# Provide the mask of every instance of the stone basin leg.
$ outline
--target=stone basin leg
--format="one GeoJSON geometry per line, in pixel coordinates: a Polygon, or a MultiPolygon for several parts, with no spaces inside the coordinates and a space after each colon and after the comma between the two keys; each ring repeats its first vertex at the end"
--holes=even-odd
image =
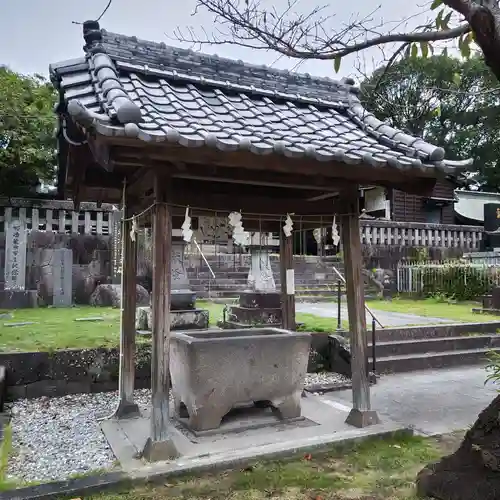
{"type": "Polygon", "coordinates": [[[187,410],[186,406],[179,397],[174,395],[173,400],[175,416],[180,419],[187,418],[189,418],[189,414],[187,410]]]}
{"type": "Polygon", "coordinates": [[[301,397],[302,391],[298,391],[283,398],[278,399],[271,402],[272,406],[275,411],[279,415],[281,419],[288,419],[297,418],[301,416],[301,397]]]}
{"type": "Polygon", "coordinates": [[[195,404],[184,403],[180,397],[173,394],[173,400],[175,417],[179,419],[189,419],[188,423],[188,427],[195,431],[203,431],[215,429],[219,427],[223,418],[231,409],[215,403],[201,407],[199,407],[195,404]]]}
{"type": "Polygon", "coordinates": [[[215,404],[213,404],[197,408],[190,407],[186,405],[189,416],[189,427],[196,431],[205,431],[219,428],[223,417],[232,409],[215,404]]]}

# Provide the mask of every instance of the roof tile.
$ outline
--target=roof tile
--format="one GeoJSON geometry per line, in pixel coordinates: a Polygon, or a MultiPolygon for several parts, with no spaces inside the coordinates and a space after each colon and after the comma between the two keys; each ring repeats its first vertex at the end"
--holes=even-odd
{"type": "MultiPolygon", "coordinates": [[[[55,83],[63,90],[66,101],[75,99],[85,106],[90,106],[96,111],[89,111],[99,131],[108,135],[124,135],[137,134],[140,139],[157,141],[166,140],[190,147],[209,146],[223,151],[248,150],[258,155],[274,153],[292,157],[308,156],[320,161],[339,160],[352,165],[364,162],[374,166],[388,165],[397,168],[422,168],[422,161],[439,167],[444,165],[442,150],[389,126],[364,109],[351,86],[325,78],[316,78],[196,53],[102,31],[102,45],[88,52],[86,65],[80,60],[52,66],[55,83]],[[133,128],[126,125],[131,122],[137,123],[133,128]]],[[[71,107],[80,114],[81,107],[71,107]]]]}

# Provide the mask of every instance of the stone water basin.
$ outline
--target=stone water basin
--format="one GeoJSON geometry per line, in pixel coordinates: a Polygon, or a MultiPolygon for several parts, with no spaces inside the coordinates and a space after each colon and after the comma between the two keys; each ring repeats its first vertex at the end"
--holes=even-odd
{"type": "Polygon", "coordinates": [[[311,337],[309,333],[299,333],[276,328],[260,328],[256,329],[213,330],[195,332],[173,332],[171,337],[170,370],[176,418],[189,417],[187,426],[194,431],[204,431],[218,428],[223,417],[233,408],[243,404],[267,402],[283,420],[301,416],[301,395],[307,371],[311,337]]]}

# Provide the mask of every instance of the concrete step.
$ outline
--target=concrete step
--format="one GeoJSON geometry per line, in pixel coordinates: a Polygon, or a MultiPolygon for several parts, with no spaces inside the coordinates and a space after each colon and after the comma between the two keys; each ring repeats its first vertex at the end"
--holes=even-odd
{"type": "Polygon", "coordinates": [[[233,298],[238,299],[238,290],[231,289],[229,290],[215,290],[211,289],[210,291],[206,290],[202,290],[196,291],[196,295],[198,299],[214,298],[227,299],[228,301],[233,298]]]}
{"type": "MultiPolygon", "coordinates": [[[[387,342],[377,343],[375,347],[377,360],[381,360],[386,357],[397,356],[413,355],[429,353],[440,353],[448,351],[461,351],[479,349],[484,349],[494,347],[500,347],[500,337],[497,338],[490,335],[475,335],[473,336],[460,336],[440,338],[435,338],[387,342]]],[[[373,352],[371,344],[369,346],[369,353],[373,352]]]]}
{"type": "MultiPolygon", "coordinates": [[[[188,276],[189,280],[191,284],[208,284],[208,282],[220,284],[233,283],[238,284],[247,283],[247,275],[243,278],[232,278],[225,275],[216,275],[216,278],[210,277],[206,277],[188,276]]],[[[319,280],[308,277],[299,277],[295,279],[295,286],[323,286],[326,288],[337,289],[337,284],[323,280],[319,280]]],[[[278,286],[280,282],[280,277],[275,277],[275,282],[278,286]]],[[[345,285],[342,285],[341,289],[345,289],[345,285]]]]}
{"type": "MultiPolygon", "coordinates": [[[[445,368],[486,363],[488,354],[492,350],[488,348],[481,348],[477,349],[457,350],[451,351],[392,356],[376,359],[376,372],[380,374],[397,373],[416,371],[420,370],[445,368]]],[[[500,353],[500,348],[491,349],[496,352],[500,353]]],[[[369,357],[370,370],[372,361],[369,357]]]]}
{"type": "Polygon", "coordinates": [[[336,296],[336,292],[327,290],[328,289],[320,288],[316,289],[310,288],[297,288],[296,286],[296,297],[297,295],[304,296],[315,296],[319,295],[322,296],[326,296],[330,295],[331,297],[336,296]]]}
{"type": "Polygon", "coordinates": [[[497,336],[500,328],[500,322],[477,323],[455,323],[445,324],[416,326],[390,327],[378,330],[376,342],[378,344],[385,342],[404,341],[409,341],[413,340],[469,336],[474,335],[484,335],[497,336]]]}
{"type": "MultiPolygon", "coordinates": [[[[215,279],[227,278],[231,279],[246,280],[248,276],[248,272],[228,271],[213,270],[216,277],[215,279]]],[[[203,279],[214,279],[212,273],[208,270],[204,271],[187,271],[188,278],[203,279]]]]}
{"type": "MultiPolygon", "coordinates": [[[[302,272],[295,271],[295,276],[296,280],[302,279],[332,283],[337,283],[338,279],[337,275],[326,273],[302,272]]],[[[241,279],[246,279],[249,273],[249,270],[227,270],[214,268],[212,270],[217,277],[226,277],[241,279]]],[[[189,278],[212,278],[213,280],[212,274],[209,269],[188,269],[187,272],[189,278]]],[[[279,271],[273,270],[273,274],[276,280],[280,275],[279,271]]]]}
{"type": "Polygon", "coordinates": [[[335,298],[331,296],[333,295],[313,295],[315,296],[308,295],[304,295],[296,294],[296,301],[298,302],[315,303],[320,303],[324,302],[333,303],[335,298]]]}

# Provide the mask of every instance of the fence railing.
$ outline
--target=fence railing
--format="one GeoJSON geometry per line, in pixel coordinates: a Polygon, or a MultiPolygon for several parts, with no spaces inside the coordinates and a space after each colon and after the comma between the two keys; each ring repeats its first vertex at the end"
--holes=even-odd
{"type": "Polygon", "coordinates": [[[27,230],[50,231],[66,234],[112,235],[114,231],[113,226],[113,217],[114,209],[112,205],[104,204],[98,207],[96,203],[80,203],[80,211],[74,211],[73,202],[53,200],[36,200],[9,198],[0,198],[0,233],[5,233],[5,225],[16,220],[20,221],[27,230]]]}
{"type": "Polygon", "coordinates": [[[465,259],[460,260],[415,262],[399,262],[396,271],[396,283],[398,292],[421,295],[428,295],[445,291],[453,292],[453,288],[465,290],[468,286],[477,288],[478,280],[485,291],[495,286],[500,286],[500,265],[489,264],[482,262],[475,262],[465,259]]]}
{"type": "Polygon", "coordinates": [[[473,251],[478,249],[482,238],[483,228],[479,226],[467,226],[438,224],[412,223],[361,219],[361,242],[366,245],[421,247],[459,248],[473,251]]]}

